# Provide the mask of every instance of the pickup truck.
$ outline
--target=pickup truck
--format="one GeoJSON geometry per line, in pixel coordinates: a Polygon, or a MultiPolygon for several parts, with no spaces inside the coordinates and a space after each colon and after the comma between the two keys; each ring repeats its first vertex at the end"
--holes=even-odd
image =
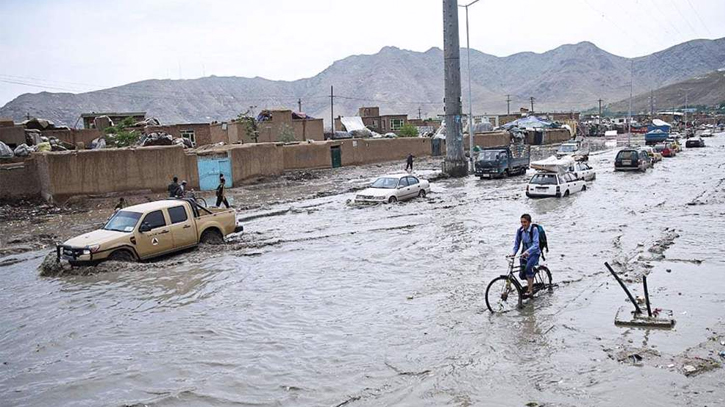
{"type": "Polygon", "coordinates": [[[56,246],[57,261],[66,260],[72,265],[95,264],[105,260],[128,261],[140,261],[194,247],[201,243],[221,243],[228,234],[239,232],[243,230],[242,226],[237,225],[235,211],[231,209],[205,208],[190,199],[167,199],[131,206],[117,211],[105,224],[103,228],[76,237],[56,246]]]}
{"type": "Polygon", "coordinates": [[[523,144],[512,144],[505,147],[485,148],[480,151],[475,163],[475,174],[482,179],[485,177],[500,177],[521,174],[525,174],[529,167],[530,159],[530,146],[523,144]]]}

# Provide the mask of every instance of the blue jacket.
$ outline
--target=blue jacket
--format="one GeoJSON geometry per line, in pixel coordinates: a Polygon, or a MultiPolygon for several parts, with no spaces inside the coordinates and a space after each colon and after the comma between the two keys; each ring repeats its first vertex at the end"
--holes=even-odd
{"type": "Polygon", "coordinates": [[[513,253],[514,255],[518,252],[520,245],[523,244],[524,252],[528,253],[528,255],[540,255],[539,240],[539,233],[538,228],[534,228],[532,223],[528,229],[524,230],[523,227],[517,229],[515,243],[514,242],[513,253]],[[533,227],[533,234],[531,232],[533,227]]]}

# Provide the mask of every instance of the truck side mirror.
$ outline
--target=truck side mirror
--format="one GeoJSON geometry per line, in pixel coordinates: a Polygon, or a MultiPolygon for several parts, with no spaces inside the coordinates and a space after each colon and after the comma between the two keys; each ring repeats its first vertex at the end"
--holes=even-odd
{"type": "Polygon", "coordinates": [[[150,231],[152,230],[150,225],[148,223],[144,222],[143,222],[140,227],[139,230],[141,233],[145,233],[150,231]]]}

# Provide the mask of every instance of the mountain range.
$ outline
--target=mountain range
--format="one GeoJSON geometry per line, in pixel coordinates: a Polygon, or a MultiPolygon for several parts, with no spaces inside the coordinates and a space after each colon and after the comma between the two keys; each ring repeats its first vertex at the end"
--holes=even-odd
{"type": "MultiPolygon", "coordinates": [[[[165,123],[206,122],[228,120],[247,110],[259,111],[264,108],[288,108],[296,111],[300,99],[305,113],[330,121],[330,87],[334,86],[334,115],[355,115],[359,106],[379,106],[382,114],[406,113],[413,117],[443,114],[443,51],[436,47],[422,53],[385,46],[376,54],[351,56],[335,62],[316,76],[292,81],[275,81],[262,78],[222,77],[213,76],[186,80],[147,80],[107,89],[78,94],[45,92],[20,95],[0,109],[0,116],[21,120],[27,115],[53,120],[57,124],[74,125],[82,112],[143,111],[165,123]]],[[[566,111],[595,107],[600,97],[607,104],[630,97],[630,78],[635,95],[725,68],[725,38],[715,39],[689,41],[649,55],[630,59],[611,54],[588,42],[564,45],[543,53],[523,52],[504,57],[493,56],[471,49],[471,76],[474,114],[498,114],[507,112],[506,97],[511,96],[511,112],[530,105],[530,97],[534,97],[535,111],[566,111]]],[[[463,105],[467,111],[467,49],[461,49],[463,105]]],[[[694,93],[691,99],[693,104],[698,102],[694,93]]]]}
{"type": "MultiPolygon", "coordinates": [[[[652,109],[656,111],[678,109],[687,106],[691,107],[698,105],[712,106],[725,104],[725,69],[720,69],[704,75],[700,75],[690,79],[637,95],[632,98],[632,113],[649,113],[652,109]]],[[[629,108],[629,98],[605,106],[607,111],[614,112],[627,112],[629,108]]]]}

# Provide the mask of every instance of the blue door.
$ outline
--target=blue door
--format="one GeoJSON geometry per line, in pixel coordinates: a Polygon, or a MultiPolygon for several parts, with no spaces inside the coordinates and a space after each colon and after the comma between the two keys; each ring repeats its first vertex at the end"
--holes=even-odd
{"type": "Polygon", "coordinates": [[[200,188],[202,190],[215,190],[219,183],[219,175],[223,174],[225,178],[225,185],[228,189],[232,187],[232,177],[231,162],[227,155],[206,155],[197,157],[197,164],[199,176],[200,188]]]}

